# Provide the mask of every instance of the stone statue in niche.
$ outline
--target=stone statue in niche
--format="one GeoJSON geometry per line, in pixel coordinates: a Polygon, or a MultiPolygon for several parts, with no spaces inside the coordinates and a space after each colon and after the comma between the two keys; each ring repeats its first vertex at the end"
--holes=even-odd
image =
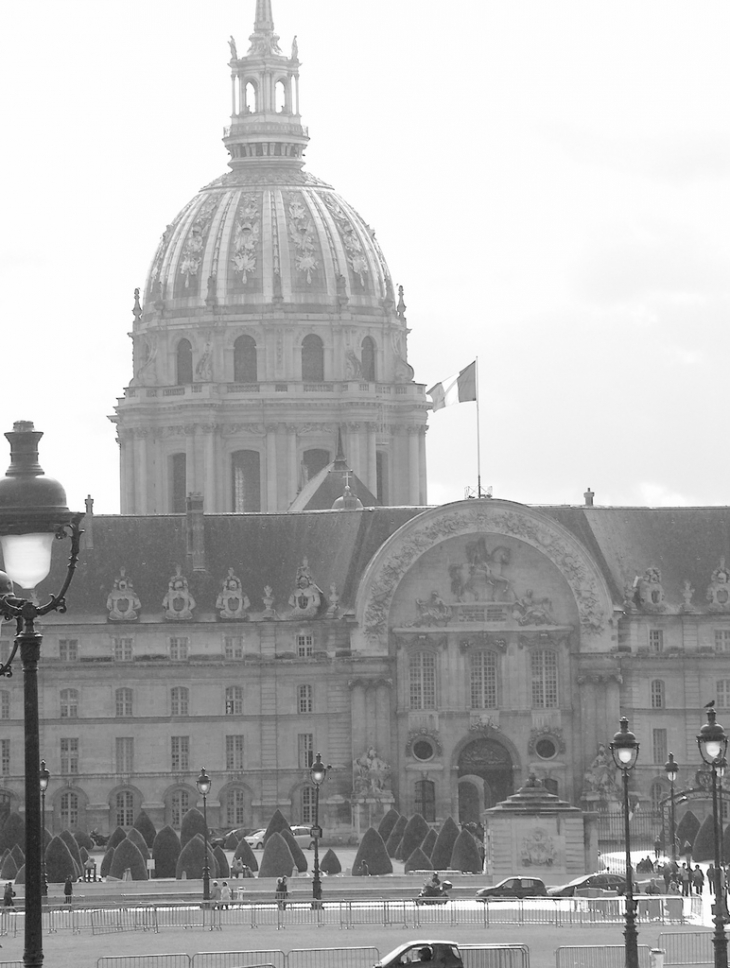
{"type": "Polygon", "coordinates": [[[296,588],[289,598],[289,604],[293,611],[293,617],[297,619],[313,617],[317,614],[324,595],[314,581],[309,568],[307,559],[304,558],[302,564],[297,568],[296,588]]]}
{"type": "Polygon", "coordinates": [[[502,602],[515,600],[511,580],[503,574],[503,570],[510,562],[510,550],[502,546],[495,547],[491,552],[487,549],[485,539],[481,537],[475,541],[466,544],[466,563],[450,564],[448,568],[451,582],[451,590],[458,602],[502,602]]]}
{"type": "Polygon", "coordinates": [[[362,755],[353,761],[353,788],[355,795],[368,796],[378,796],[384,792],[390,776],[391,770],[389,765],[379,757],[375,748],[369,747],[362,755]]]}
{"type": "Polygon", "coordinates": [[[358,380],[362,378],[362,367],[361,362],[353,350],[349,349],[346,353],[346,377],[350,380],[358,380]]]}
{"type": "Polygon", "coordinates": [[[250,606],[250,601],[243,591],[240,579],[234,574],[233,569],[229,568],[228,573],[216,601],[216,605],[221,619],[244,621],[248,619],[247,611],[250,606]]]}
{"type": "Polygon", "coordinates": [[[709,609],[712,611],[723,611],[730,610],[730,572],[726,567],[725,562],[725,558],[721,557],[719,565],[712,573],[711,582],[708,588],[706,597],[709,603],[709,609]]]}
{"type": "Polygon", "coordinates": [[[422,626],[444,626],[450,622],[452,615],[452,609],[444,603],[437,591],[432,591],[428,599],[424,600],[416,599],[416,606],[418,611],[418,615],[412,625],[417,627],[422,626]]]}
{"type": "Polygon", "coordinates": [[[599,799],[610,800],[617,799],[617,790],[615,776],[615,766],[608,757],[605,745],[599,744],[597,753],[588,770],[584,775],[583,795],[598,795],[599,799]]]}
{"type": "Polygon", "coordinates": [[[167,592],[162,603],[165,613],[165,617],[171,620],[191,620],[193,616],[193,610],[197,605],[189,589],[189,584],[187,580],[182,574],[180,566],[176,566],[176,572],[169,580],[167,592]]]}
{"type": "Polygon", "coordinates": [[[649,567],[639,580],[637,586],[637,594],[640,606],[644,611],[657,612],[663,611],[667,608],[664,603],[664,593],[662,585],[661,574],[660,570],[655,567],[649,567]]]}
{"type": "Polygon", "coordinates": [[[196,366],[195,373],[196,379],[202,382],[209,382],[212,378],[212,345],[210,337],[208,337],[201,356],[196,366]]]}
{"type": "Polygon", "coordinates": [[[131,580],[127,579],[125,568],[121,567],[118,577],[114,580],[113,587],[108,596],[106,604],[109,621],[133,622],[138,620],[141,607],[141,602],[135,591],[131,580]]]}
{"type": "Polygon", "coordinates": [[[329,606],[327,610],[327,617],[333,618],[338,616],[340,610],[339,605],[340,598],[335,584],[331,584],[330,587],[329,602],[329,606]]]}
{"type": "Polygon", "coordinates": [[[234,61],[238,60],[237,49],[236,41],[231,34],[228,41],[230,50],[231,60],[234,61]]]}
{"type": "Polygon", "coordinates": [[[554,625],[558,623],[552,613],[552,602],[548,597],[536,598],[532,589],[528,589],[522,597],[514,604],[513,615],[520,625],[554,625]]]}

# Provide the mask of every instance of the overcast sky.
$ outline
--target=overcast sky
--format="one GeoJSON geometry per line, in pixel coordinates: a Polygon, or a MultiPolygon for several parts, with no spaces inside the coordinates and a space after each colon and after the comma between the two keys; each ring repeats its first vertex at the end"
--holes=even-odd
{"type": "MultiPolygon", "coordinates": [[[[395,283],[405,285],[410,357],[418,381],[429,386],[480,357],[482,480],[499,497],[529,503],[580,503],[586,486],[605,504],[729,504],[728,437],[730,130],[728,121],[730,5],[723,2],[538,0],[273,0],[274,19],[285,53],[296,33],[301,61],[301,111],[311,136],[306,168],[335,186],[377,232],[395,283]]],[[[118,511],[118,454],[109,415],[131,376],[132,293],[144,280],[161,232],[199,188],[226,170],[227,155],[220,139],[230,111],[229,34],[245,52],[253,21],[255,0],[36,0],[3,4],[0,19],[3,205],[0,241],[5,349],[0,386],[4,431],[17,419],[31,419],[45,432],[41,463],[64,483],[74,508],[91,492],[97,513],[118,511]]],[[[476,480],[475,406],[464,404],[431,415],[428,437],[429,502],[457,501],[476,480]]]]}

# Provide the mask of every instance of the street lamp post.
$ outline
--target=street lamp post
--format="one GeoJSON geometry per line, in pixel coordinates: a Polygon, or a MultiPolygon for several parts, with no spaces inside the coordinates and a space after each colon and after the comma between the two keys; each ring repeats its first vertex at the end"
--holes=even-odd
{"type": "Polygon", "coordinates": [[[202,795],[203,799],[204,833],[204,848],[205,852],[204,856],[203,877],[203,897],[204,901],[210,900],[210,869],[208,861],[208,834],[207,811],[207,796],[210,791],[211,785],[211,779],[202,767],[200,773],[196,781],[198,791],[202,795]]]}
{"type": "Polygon", "coordinates": [[[0,666],[0,676],[12,676],[12,662],[19,650],[24,679],[24,746],[26,847],[25,922],[23,963],[28,968],[41,968],[43,961],[42,926],[42,856],[38,673],[42,636],[35,628],[36,619],[52,611],[66,612],[65,597],[75,570],[80,548],[82,514],[74,514],[67,509],[64,489],[58,482],[46,477],[38,461],[38,443],[43,434],[34,430],[32,422],[21,421],[14,424],[13,431],[5,435],[10,444],[11,462],[5,477],[0,480],[0,534],[5,572],[0,572],[0,614],[4,620],[16,622],[16,634],[8,661],[0,666]],[[53,539],[71,537],[71,548],[66,575],[59,592],[43,605],[14,596],[13,582],[26,589],[34,589],[50,573],[53,539]]]}
{"type": "Polygon", "coordinates": [[[48,896],[48,888],[46,876],[45,851],[45,795],[49,782],[50,774],[46,767],[46,763],[43,759],[40,765],[39,778],[39,782],[41,797],[41,889],[43,898],[48,896]]]}
{"type": "Polygon", "coordinates": [[[629,792],[629,773],[635,766],[638,758],[639,744],[634,734],[629,730],[627,717],[620,719],[620,730],[615,734],[610,747],[615,764],[621,770],[623,779],[624,821],[626,877],[626,903],[624,936],[625,940],[625,968],[639,968],[638,949],[638,933],[636,927],[636,908],[633,889],[633,874],[631,862],[630,834],[629,817],[630,813],[629,792]]]}
{"type": "Polygon", "coordinates": [[[712,707],[708,711],[708,721],[701,729],[697,739],[698,746],[703,762],[711,767],[714,847],[714,865],[717,871],[715,900],[713,917],[714,927],[713,937],[714,951],[714,968],[728,968],[727,952],[728,944],[724,928],[726,903],[724,878],[721,874],[721,844],[722,836],[718,805],[718,778],[724,774],[726,764],[725,757],[728,745],[728,738],[721,725],[716,722],[716,711],[712,707]]]}
{"type": "Polygon", "coordinates": [[[310,771],[310,776],[315,788],[314,821],[311,831],[314,847],[313,897],[312,908],[322,907],[322,894],[321,875],[319,863],[319,841],[322,835],[322,829],[319,825],[319,803],[320,787],[326,778],[327,768],[323,763],[320,752],[318,752],[310,771]]]}
{"type": "Polygon", "coordinates": [[[674,759],[674,754],[670,752],[664,768],[670,783],[670,817],[671,853],[672,861],[676,864],[677,859],[676,842],[676,821],[675,810],[674,785],[680,769],[674,759]]]}

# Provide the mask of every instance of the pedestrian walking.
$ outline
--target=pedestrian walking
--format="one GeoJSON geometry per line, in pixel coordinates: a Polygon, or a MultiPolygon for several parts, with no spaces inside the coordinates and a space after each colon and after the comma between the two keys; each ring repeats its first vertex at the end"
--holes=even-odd
{"type": "Polygon", "coordinates": [[[286,903],[288,896],[288,882],[286,876],[282,876],[277,880],[275,892],[275,899],[280,910],[286,910],[286,903]]]}
{"type": "Polygon", "coordinates": [[[709,892],[712,896],[715,892],[716,886],[716,877],[718,869],[714,865],[711,861],[708,866],[707,873],[707,880],[709,892]]]}
{"type": "Polygon", "coordinates": [[[228,910],[232,897],[231,887],[224,880],[221,886],[220,900],[221,900],[220,908],[228,910]]]}
{"type": "Polygon", "coordinates": [[[213,881],[210,893],[211,906],[214,909],[218,908],[220,903],[221,897],[221,888],[218,881],[213,881]]]}
{"type": "Polygon", "coordinates": [[[16,893],[13,889],[13,886],[11,882],[7,882],[4,891],[4,899],[3,904],[7,907],[14,907],[14,903],[13,899],[16,895],[16,893]]]}
{"type": "Polygon", "coordinates": [[[705,877],[703,872],[697,863],[692,873],[692,882],[696,895],[702,895],[704,885],[705,877]]]}
{"type": "Polygon", "coordinates": [[[683,863],[680,869],[679,874],[682,890],[682,896],[691,896],[691,873],[686,863],[683,863]]]}
{"type": "Polygon", "coordinates": [[[70,874],[66,879],[64,883],[64,902],[67,906],[72,904],[73,887],[73,882],[70,874]]]}

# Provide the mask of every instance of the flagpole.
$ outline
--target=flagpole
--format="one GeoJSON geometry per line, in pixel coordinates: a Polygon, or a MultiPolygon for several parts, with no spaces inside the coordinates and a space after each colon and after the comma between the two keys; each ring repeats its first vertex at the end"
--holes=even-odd
{"type": "Polygon", "coordinates": [[[475,386],[476,408],[476,422],[477,444],[477,460],[478,490],[477,497],[482,498],[481,469],[480,433],[479,387],[478,355],[475,359],[475,386]]]}

